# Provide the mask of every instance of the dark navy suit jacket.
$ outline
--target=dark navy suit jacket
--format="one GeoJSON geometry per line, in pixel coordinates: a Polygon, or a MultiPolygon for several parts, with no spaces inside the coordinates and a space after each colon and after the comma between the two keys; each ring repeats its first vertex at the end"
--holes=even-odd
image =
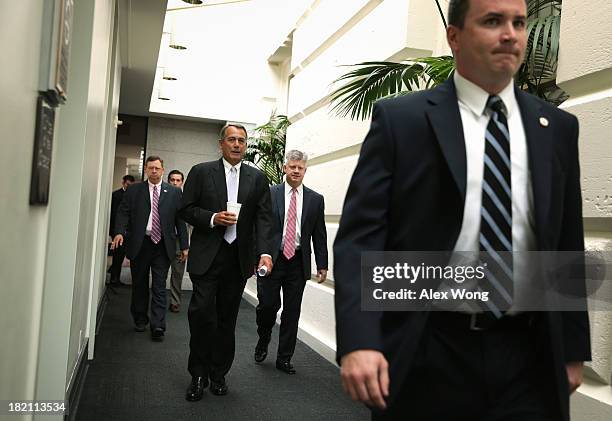
{"type": "MultiPolygon", "coordinates": [[[[428,316],[428,312],[361,312],[360,256],[362,251],[452,251],[461,229],[466,188],[466,155],[462,124],[454,83],[451,78],[437,88],[393,99],[380,101],[374,107],[371,128],[363,143],[358,163],[348,189],[334,247],[334,269],[338,362],[344,354],[359,349],[373,349],[382,351],[390,364],[391,402],[407,375],[428,316]]],[[[584,251],[584,245],[578,150],[578,122],[576,117],[516,88],[516,96],[525,130],[534,198],[537,251],[584,251]],[[549,121],[547,128],[540,124],[541,117],[549,121]]],[[[591,360],[588,316],[587,312],[549,312],[547,316],[543,334],[549,337],[563,415],[568,419],[568,385],[564,362],[591,360]]]]}

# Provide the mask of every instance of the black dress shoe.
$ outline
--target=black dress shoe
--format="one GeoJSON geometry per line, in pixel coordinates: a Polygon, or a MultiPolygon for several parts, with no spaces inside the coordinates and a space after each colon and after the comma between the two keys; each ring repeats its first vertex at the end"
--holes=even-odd
{"type": "Polygon", "coordinates": [[[161,328],[155,328],[151,333],[151,338],[153,341],[160,342],[164,340],[164,330],[161,328]]]}
{"type": "Polygon", "coordinates": [[[194,376],[187,390],[185,397],[187,401],[198,401],[202,399],[204,390],[208,387],[208,379],[203,377],[196,377],[194,376]]]}
{"type": "Polygon", "coordinates": [[[293,366],[290,362],[289,360],[277,360],[276,363],[276,368],[286,373],[291,375],[296,374],[296,371],[293,366]]]}
{"type": "Polygon", "coordinates": [[[210,388],[210,392],[215,395],[220,396],[226,395],[228,392],[228,388],[226,383],[225,380],[215,381],[211,379],[210,388]]]}
{"type": "Polygon", "coordinates": [[[262,362],[266,359],[267,355],[267,346],[264,348],[260,348],[258,345],[255,349],[254,355],[254,359],[256,363],[260,363],[262,362]]]}
{"type": "Polygon", "coordinates": [[[142,323],[136,323],[134,329],[137,332],[144,332],[146,329],[146,324],[142,323]]]}

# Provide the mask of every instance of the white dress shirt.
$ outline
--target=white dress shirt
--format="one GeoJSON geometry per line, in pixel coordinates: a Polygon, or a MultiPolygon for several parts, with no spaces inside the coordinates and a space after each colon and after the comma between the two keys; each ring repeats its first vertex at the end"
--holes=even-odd
{"type": "MultiPolygon", "coordinates": [[[[230,163],[223,158],[222,161],[224,167],[226,183],[226,190],[229,183],[229,179],[231,168],[234,167],[236,170],[236,175],[237,179],[236,184],[236,189],[237,193],[239,190],[240,172],[241,166],[241,162],[239,162],[236,166],[232,166],[230,163]]],[[[213,213],[213,214],[210,221],[210,226],[211,228],[215,226],[214,223],[214,218],[217,213],[213,213]]]]}
{"type": "MultiPolygon", "coordinates": [[[[461,230],[453,251],[462,251],[475,252],[479,250],[479,243],[485,146],[485,134],[491,113],[485,108],[489,95],[486,91],[464,78],[456,70],[454,77],[465,142],[467,166],[466,192],[461,230]]],[[[533,195],[528,159],[528,152],[525,132],[514,90],[514,82],[512,81],[499,94],[505,105],[510,137],[512,209],[512,244],[513,252],[524,252],[536,250],[536,244],[533,195]]],[[[527,282],[529,270],[529,256],[525,253],[517,254],[514,260],[514,304],[507,314],[516,313],[513,309],[520,303],[522,294],[529,294],[521,286],[527,282]]]]}
{"type": "MultiPolygon", "coordinates": [[[[151,235],[152,227],[152,220],[153,200],[153,192],[154,186],[158,186],[157,187],[159,198],[161,198],[161,191],[162,181],[161,181],[157,184],[153,184],[149,181],[147,180],[148,185],[149,189],[149,196],[151,205],[151,209],[148,220],[146,229],[145,234],[149,236],[151,235]]],[[[161,221],[160,219],[160,223],[161,225],[161,221]]]]}
{"type": "MultiPolygon", "coordinates": [[[[303,185],[301,184],[297,187],[296,198],[296,231],[295,244],[296,250],[300,248],[301,232],[301,219],[303,204],[303,185]]],[[[289,184],[285,182],[284,184],[285,204],[285,209],[283,229],[283,234],[281,244],[281,250],[285,249],[284,248],[285,238],[287,226],[288,212],[289,207],[291,199],[292,193],[293,188],[289,184]]]]}
{"type": "MultiPolygon", "coordinates": [[[[462,227],[454,251],[479,251],[482,188],[484,169],[485,133],[490,117],[489,112],[485,109],[489,94],[481,88],[464,78],[456,71],[454,76],[465,141],[467,164],[467,176],[466,191],[462,227]]],[[[529,169],[526,136],[514,90],[514,85],[512,81],[499,95],[505,104],[510,135],[512,208],[512,231],[513,251],[526,251],[535,250],[536,244],[534,229],[533,193],[529,169]]]]}

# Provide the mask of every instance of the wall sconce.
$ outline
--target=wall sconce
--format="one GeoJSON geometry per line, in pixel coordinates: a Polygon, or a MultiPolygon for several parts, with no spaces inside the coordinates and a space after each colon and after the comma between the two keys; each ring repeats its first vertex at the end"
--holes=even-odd
{"type": "Polygon", "coordinates": [[[173,69],[174,68],[170,67],[166,66],[167,67],[164,67],[162,72],[163,78],[164,80],[168,80],[172,81],[177,80],[176,74],[173,69]]]}
{"type": "Polygon", "coordinates": [[[169,47],[175,49],[180,50],[184,50],[187,48],[181,38],[176,35],[175,31],[174,31],[170,34],[170,38],[169,47]]]}

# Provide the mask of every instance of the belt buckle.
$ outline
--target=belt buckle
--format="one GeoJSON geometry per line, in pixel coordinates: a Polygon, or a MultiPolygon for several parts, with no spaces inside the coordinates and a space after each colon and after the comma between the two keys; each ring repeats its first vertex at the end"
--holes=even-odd
{"type": "Polygon", "coordinates": [[[478,322],[477,324],[478,318],[479,313],[474,313],[470,315],[470,322],[469,326],[470,330],[475,331],[481,331],[485,330],[485,328],[478,326],[478,322]]]}

